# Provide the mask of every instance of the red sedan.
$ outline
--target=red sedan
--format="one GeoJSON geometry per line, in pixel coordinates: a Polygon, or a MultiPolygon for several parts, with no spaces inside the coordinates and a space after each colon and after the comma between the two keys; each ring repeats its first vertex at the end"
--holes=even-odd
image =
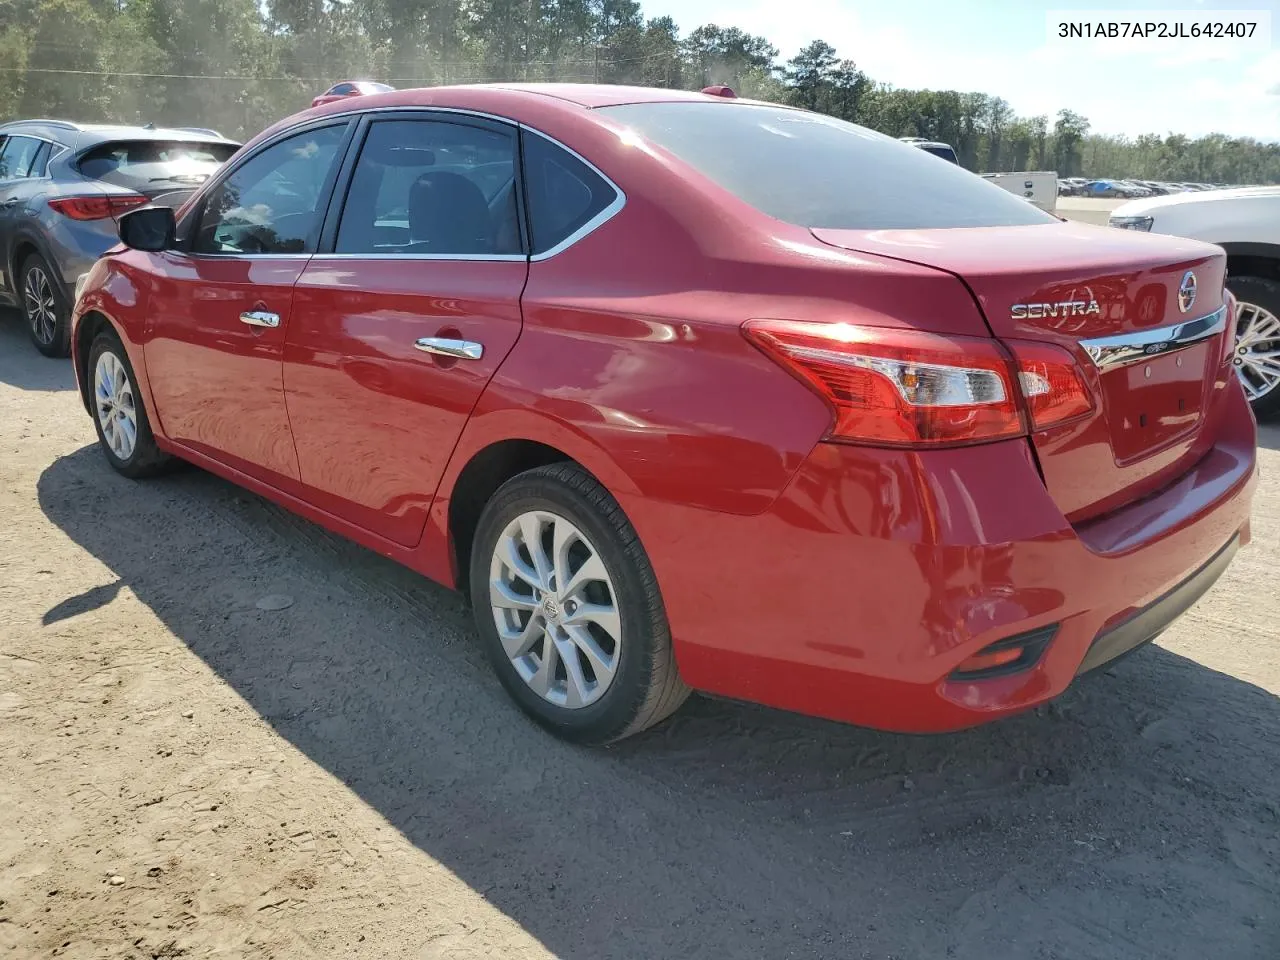
{"type": "Polygon", "coordinates": [[[369,81],[344,81],[336,84],[312,100],[311,106],[315,107],[353,97],[389,92],[395,89],[386,84],[369,81]]]}
{"type": "Polygon", "coordinates": [[[179,211],[145,208],[121,217],[122,245],[95,265],[74,312],[74,367],[108,463],[130,478],[151,475],[176,458],[198,464],[470,596],[481,640],[510,695],[538,722],[574,741],[607,742],[642,730],[674,712],[692,689],[889,730],[946,732],[1024,710],[1059,695],[1075,677],[1151,640],[1211,586],[1249,536],[1256,428],[1231,364],[1224,252],[1200,242],[1064,223],[976,176],[895,140],[820,114],[720,96],[617,87],[510,85],[402,91],[331,104],[283,121],[248,144],[179,211]]]}

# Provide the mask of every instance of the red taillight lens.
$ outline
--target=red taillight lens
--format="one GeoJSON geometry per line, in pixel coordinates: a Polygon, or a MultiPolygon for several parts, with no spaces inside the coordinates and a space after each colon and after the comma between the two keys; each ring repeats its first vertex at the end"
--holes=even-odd
{"type": "Polygon", "coordinates": [[[91,195],[67,196],[48,200],[49,207],[59,213],[72,219],[86,221],[113,218],[129,210],[147,203],[148,198],[139,194],[95,194],[91,195]]]}
{"type": "Polygon", "coordinates": [[[918,331],[793,321],[752,320],[743,327],[748,338],[826,399],[835,411],[834,439],[886,445],[952,445],[974,443],[1025,434],[1025,428],[1016,398],[1009,363],[993,339],[942,336],[918,331]]]}
{"type": "Polygon", "coordinates": [[[1011,350],[1017,363],[1020,389],[1026,401],[1033,430],[1042,430],[1083,416],[1093,411],[1093,400],[1072,354],[1062,348],[1048,344],[1018,341],[1005,341],[1005,345],[1011,350]]]}

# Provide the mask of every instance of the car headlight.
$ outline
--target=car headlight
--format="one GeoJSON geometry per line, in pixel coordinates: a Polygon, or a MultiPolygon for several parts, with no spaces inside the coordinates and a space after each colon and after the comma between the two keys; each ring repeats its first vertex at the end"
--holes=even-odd
{"type": "Polygon", "coordinates": [[[1148,216],[1113,216],[1108,220],[1109,226],[1122,229],[1137,230],[1147,232],[1151,230],[1153,223],[1153,218],[1148,216]]]}

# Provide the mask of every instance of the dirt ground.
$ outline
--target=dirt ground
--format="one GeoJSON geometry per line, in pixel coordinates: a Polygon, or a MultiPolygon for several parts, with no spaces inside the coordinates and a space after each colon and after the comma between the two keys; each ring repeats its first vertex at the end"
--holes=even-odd
{"type": "Polygon", "coordinates": [[[1280,939],[1280,429],[1266,429],[1254,540],[1221,583],[1158,644],[1083,682],[1049,708],[981,730],[943,737],[890,736],[697,697],[666,725],[609,750],[576,749],[554,741],[518,716],[482,661],[465,611],[454,596],[196,469],[138,484],[110,472],[74,393],[68,364],[39,358],[8,316],[0,324],[0,957],[159,958],[820,958],[1277,960],[1280,939]]]}

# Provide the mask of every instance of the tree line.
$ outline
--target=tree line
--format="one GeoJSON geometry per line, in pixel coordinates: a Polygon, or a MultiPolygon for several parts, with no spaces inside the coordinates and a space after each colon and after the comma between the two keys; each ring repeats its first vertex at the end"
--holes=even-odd
{"type": "Polygon", "coordinates": [[[785,62],[767,38],[709,23],[683,36],[671,18],[646,18],[637,0],[0,0],[0,119],[43,116],[82,120],[214,127],[231,136],[247,137],[277,119],[308,105],[311,97],[339,78],[381,79],[398,87],[505,80],[625,83],[689,89],[724,83],[743,95],[819,110],[894,136],[918,136],[951,143],[965,166],[978,172],[1054,169],[1061,175],[1237,183],[1280,183],[1280,143],[1213,135],[1194,139],[1178,134],[1125,137],[1094,134],[1086,117],[1067,109],[1055,116],[1018,116],[1004,99],[975,91],[899,89],[874,79],[824,41],[816,40],[785,62]]]}

